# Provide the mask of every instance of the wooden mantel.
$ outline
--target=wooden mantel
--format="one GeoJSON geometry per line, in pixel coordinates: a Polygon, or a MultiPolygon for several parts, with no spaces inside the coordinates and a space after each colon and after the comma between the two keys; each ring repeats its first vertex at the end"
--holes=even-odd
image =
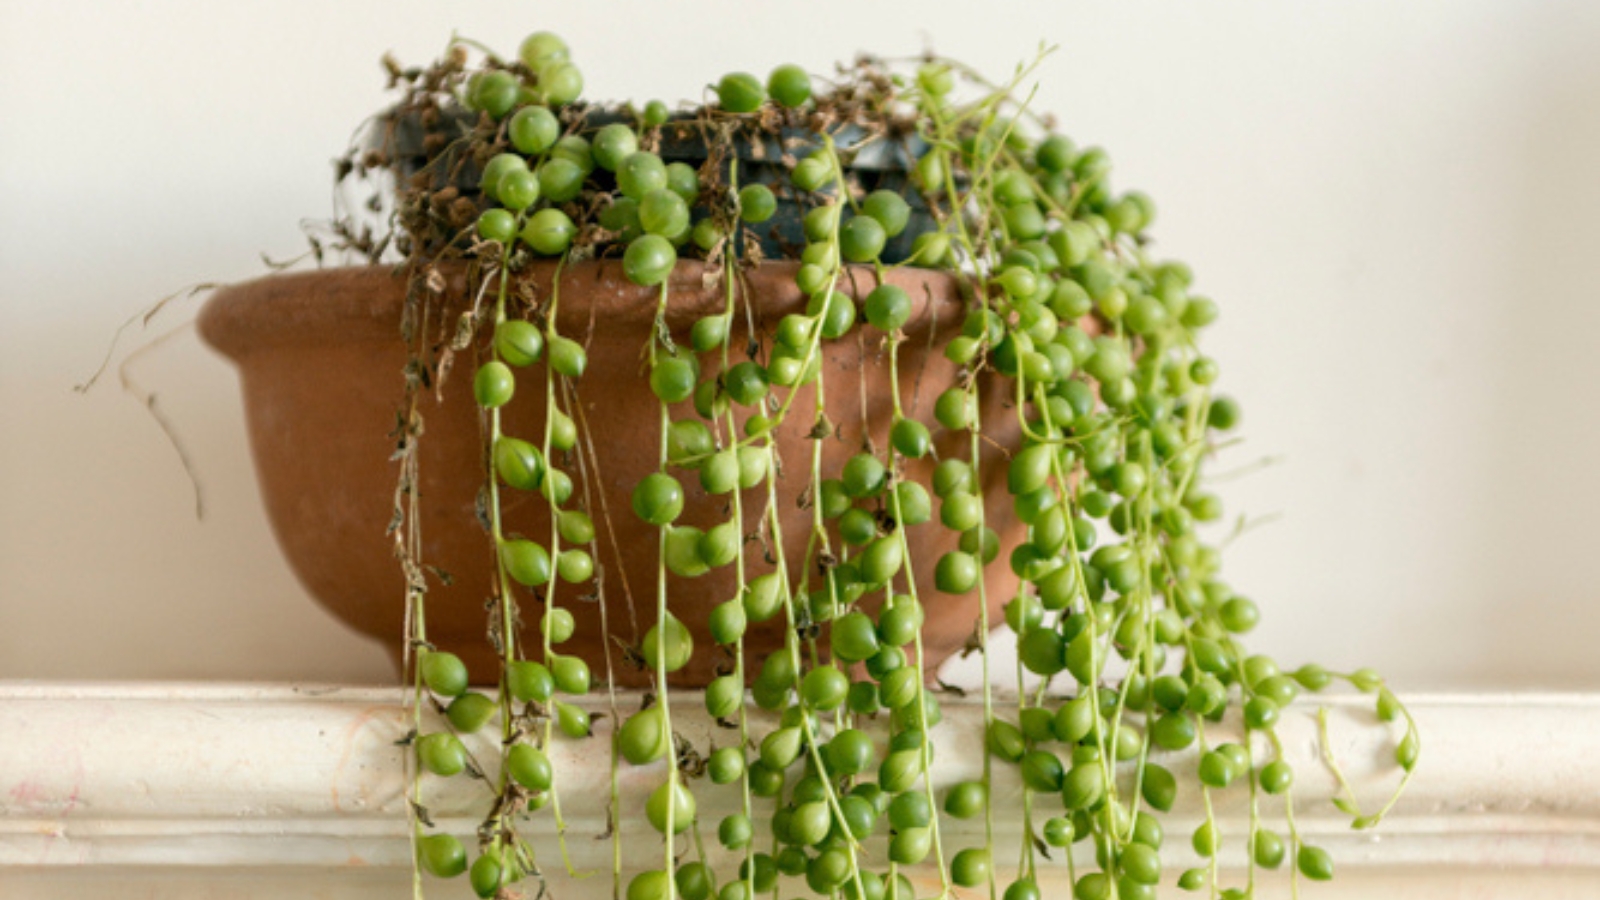
{"type": "MultiPolygon", "coordinates": [[[[76,684],[0,682],[0,898],[345,898],[408,897],[411,890],[401,750],[395,743],[410,727],[398,690],[316,685],[214,684],[76,684]]],[[[1339,871],[1333,883],[1300,885],[1304,900],[1356,897],[1448,898],[1600,898],[1600,695],[1431,695],[1407,697],[1425,737],[1421,765],[1406,796],[1377,832],[1353,832],[1328,802],[1335,784],[1320,760],[1316,705],[1303,701],[1286,712],[1280,731],[1298,774],[1295,811],[1302,835],[1332,851],[1339,871]]],[[[559,741],[554,756],[574,866],[592,876],[569,880],[556,852],[548,814],[539,814],[541,856],[555,900],[612,896],[609,841],[599,840],[611,781],[603,720],[595,739],[559,741]]],[[[1366,696],[1327,700],[1334,751],[1365,805],[1380,803],[1394,783],[1393,727],[1377,724],[1366,696]]],[[[973,777],[981,771],[981,706],[949,698],[937,734],[936,787],[973,777]]],[[[638,812],[662,770],[622,769],[623,833],[630,846],[657,847],[638,812]]],[[[1182,785],[1163,854],[1170,879],[1193,861],[1186,838],[1198,820],[1198,785],[1182,785]]],[[[469,812],[483,787],[461,777],[427,796],[436,819],[464,835],[473,830],[469,812]]],[[[714,739],[725,744],[732,735],[706,720],[695,695],[672,702],[679,729],[703,749],[714,739]]],[[[1243,788],[1215,796],[1225,833],[1238,834],[1249,802],[1243,788]]],[[[982,841],[982,821],[952,823],[944,832],[947,852],[982,841]]],[[[710,788],[701,792],[700,815],[712,824],[731,807],[732,791],[710,788]]],[[[1003,873],[1015,858],[1020,829],[1001,815],[996,836],[1003,873]]],[[[1021,793],[1010,766],[996,765],[996,808],[1007,809],[1021,793]]],[[[1258,881],[1256,898],[1289,896],[1288,878],[1280,871],[1258,881]]],[[[428,898],[470,897],[463,880],[426,883],[428,898]]],[[[1057,880],[1045,896],[1068,897],[1064,864],[1056,863],[1057,880]]],[[[1170,753],[1173,771],[1192,771],[1192,763],[1170,753]]],[[[628,864],[656,862],[653,854],[628,853],[628,864]]],[[[1280,819],[1279,800],[1265,800],[1268,818],[1280,819]]],[[[618,696],[621,710],[637,709],[638,697],[618,696]]],[[[1204,896],[1184,894],[1168,884],[1163,897],[1204,896]]]]}

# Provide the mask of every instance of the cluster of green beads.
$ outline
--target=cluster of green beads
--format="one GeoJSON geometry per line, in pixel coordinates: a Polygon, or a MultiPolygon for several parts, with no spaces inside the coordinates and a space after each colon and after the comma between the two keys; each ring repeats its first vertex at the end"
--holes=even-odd
{"type": "MultiPolygon", "coordinates": [[[[788,185],[741,184],[738,165],[698,170],[649,152],[669,112],[655,101],[627,122],[586,130],[575,110],[583,80],[559,38],[540,32],[523,43],[519,63],[496,63],[461,84],[461,103],[497,124],[486,141],[474,251],[501,278],[492,354],[475,372],[474,395],[490,418],[491,487],[539,492],[552,506],[553,547],[500,534],[497,492],[490,500],[507,628],[499,636],[507,667],[499,701],[466,690],[465,668],[447,652],[421,655],[420,678],[447,706],[450,730],[417,738],[421,768],[448,777],[470,767],[457,736],[503,718],[502,799],[470,875],[480,897],[538,870],[513,821],[554,798],[556,776],[543,749],[556,728],[575,739],[589,735],[589,717],[569,700],[590,691],[588,666],[552,649],[573,632],[572,614],[553,603],[553,582],[582,583],[594,575],[592,520],[572,503],[573,479],[550,462],[579,443],[578,427],[556,405],[555,379],[581,377],[586,359],[575,341],[507,313],[505,277],[515,252],[569,260],[579,251],[620,256],[625,276],[670,301],[669,277],[681,253],[721,261],[730,304],[675,341],[661,325],[647,348],[649,386],[661,403],[660,467],[633,488],[632,512],[662,536],[657,621],[639,646],[658,699],[619,723],[613,749],[621,763],[669,770],[641,811],[667,844],[663,865],[629,881],[627,900],[747,900],[777,890],[859,900],[913,897],[903,867],[935,864],[944,890],[984,888],[1006,900],[1038,899],[1039,847],[1086,847],[1067,861],[1079,900],[1153,897],[1163,876],[1161,815],[1173,807],[1180,783],[1167,755],[1190,750],[1206,816],[1188,843],[1208,865],[1179,874],[1177,886],[1248,897],[1259,867],[1331,878],[1328,853],[1299,838],[1288,798],[1294,777],[1275,732],[1281,712],[1302,691],[1320,691],[1337,677],[1378,696],[1379,717],[1408,722],[1395,758],[1409,776],[1419,745],[1410,717],[1371,671],[1338,676],[1311,664],[1289,673],[1239,642],[1257,623],[1258,608],[1221,579],[1219,551],[1198,530],[1223,514],[1199,473],[1216,435],[1239,422],[1238,405],[1211,390],[1220,372],[1195,339],[1218,315],[1182,263],[1152,259],[1145,232],[1156,212],[1146,195],[1111,191],[1109,158],[1030,121],[1001,86],[973,103],[952,100],[958,67],[933,60],[907,78],[869,66],[827,95],[798,67],[723,77],[703,118],[796,122],[847,97],[870,142],[909,108],[924,149],[908,174],[935,225],[915,237],[909,265],[947,270],[961,283],[969,312],[942,352],[961,372],[920,415],[896,394],[890,440],[824,472],[821,459],[783,461],[791,477],[806,478],[813,521],[805,558],[751,577],[739,502],[757,504],[774,547],[784,546],[775,505],[773,433],[788,422],[824,426],[822,344],[861,334],[886,347],[892,370],[914,304],[885,278],[884,247],[909,227],[912,205],[898,191],[860,191],[848,167],[855,151],[825,130],[791,166],[788,185]],[[1021,585],[1005,605],[1022,689],[1007,712],[990,695],[988,617],[980,617],[987,753],[983,778],[936,792],[929,776],[940,709],[922,662],[920,589],[985,598],[988,568],[1005,565],[1021,585]],[[702,770],[683,768],[666,694],[669,678],[697,653],[688,628],[667,609],[665,581],[736,566],[740,590],[713,611],[708,630],[738,664],[703,690],[707,713],[739,727],[740,743],[707,749],[702,770]],[[810,304],[781,320],[748,359],[729,364],[742,231],[774,216],[781,196],[806,208],[795,282],[810,304]],[[983,384],[1000,384],[1023,438],[1008,450],[1004,482],[1025,537],[1001,560],[1002,537],[986,520],[983,384]],[[940,823],[982,816],[993,832],[989,766],[1013,766],[1024,787],[1025,846],[1014,866],[993,857],[993,846],[947,847],[940,823]],[[733,874],[675,852],[673,836],[698,829],[695,779],[741,791],[741,810],[714,823],[717,841],[742,860],[733,874]],[[547,427],[541,443],[501,433],[497,412],[514,394],[520,369],[546,363],[547,427]],[[510,583],[547,590],[542,654],[531,662],[512,646],[510,583]],[[931,585],[917,585],[906,534],[922,528],[955,532],[958,546],[936,561],[931,585]],[[705,530],[682,524],[685,476],[734,504],[729,520],[705,530]],[[782,618],[787,645],[747,668],[742,640],[749,625],[782,618]],[[1226,835],[1210,811],[1213,793],[1251,792],[1248,832],[1226,835]],[[964,435],[965,452],[941,456],[927,485],[905,476],[905,462],[933,456],[936,436],[964,435]],[[1217,855],[1230,840],[1248,851],[1248,881],[1224,888],[1217,855]],[[1213,743],[1205,732],[1232,710],[1244,722],[1246,741],[1213,743]],[[1287,838],[1264,824],[1256,794],[1283,798],[1287,838]],[[840,286],[854,264],[876,280],[859,303],[840,286]],[[744,709],[747,694],[775,723],[758,735],[744,709]],[[757,833],[751,797],[768,803],[767,839],[757,833]],[[796,409],[797,387],[816,384],[816,408],[796,409]]],[[[464,847],[448,834],[420,838],[420,864],[443,878],[468,870],[464,847]]]]}

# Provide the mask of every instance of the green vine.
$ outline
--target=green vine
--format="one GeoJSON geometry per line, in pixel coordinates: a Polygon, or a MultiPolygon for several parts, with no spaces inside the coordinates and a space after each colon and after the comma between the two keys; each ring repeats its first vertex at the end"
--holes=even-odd
{"type": "Polygon", "coordinates": [[[1285,707],[1338,678],[1375,697],[1380,721],[1404,720],[1396,795],[1368,814],[1330,753],[1339,807],[1358,829],[1377,826],[1415,770],[1421,739],[1410,713],[1373,672],[1335,676],[1312,664],[1289,673],[1242,645],[1259,611],[1220,578],[1220,552],[1202,534],[1222,513],[1200,470],[1240,413],[1196,339],[1218,314],[1184,264],[1151,258],[1149,197],[1112,191],[1105,151],[1076,146],[1019,97],[1033,65],[1001,85],[935,56],[903,68],[864,58],[821,88],[797,66],[721,78],[713,105],[690,109],[608,107],[581,102],[583,78],[560,37],[537,32],[508,60],[458,39],[433,67],[389,70],[402,98],[341,166],[341,178],[393,178],[388,239],[339,226],[376,260],[398,250],[409,282],[404,336],[411,355],[398,429],[395,551],[405,571],[415,773],[409,794],[417,878],[466,876],[481,897],[555,892],[526,828],[547,808],[568,878],[574,871],[552,751],[558,742],[609,739],[612,894],[632,900],[750,900],[761,895],[910,900],[917,869],[945,896],[1040,899],[1049,866],[1061,865],[1080,900],[1152,897],[1164,877],[1162,816],[1174,806],[1187,751],[1205,817],[1188,842],[1206,864],[1175,875],[1178,887],[1224,898],[1249,897],[1262,872],[1290,864],[1293,882],[1331,878],[1332,859],[1295,827],[1291,770],[1276,729],[1285,707]],[[455,649],[428,641],[426,600],[444,578],[427,564],[420,533],[421,398],[447,378],[457,356],[470,357],[485,473],[478,512],[494,565],[487,628],[498,670],[472,672],[455,649]],[[582,281],[651,292],[654,315],[638,359],[660,417],[638,428],[656,462],[614,511],[580,387],[595,334],[612,323],[592,317],[581,341],[560,298],[582,281]],[[977,781],[935,784],[941,711],[934,664],[955,647],[928,630],[929,612],[954,602],[974,619],[964,652],[979,654],[984,756],[977,781]],[[472,846],[433,823],[423,797],[429,778],[480,779],[492,795],[472,846]],[[695,687],[732,742],[699,746],[683,732],[672,689],[695,687]],[[636,607],[619,560],[625,536],[653,537],[653,602],[636,607]],[[661,838],[659,863],[626,877],[621,820],[641,813],[661,838]],[[665,773],[640,809],[627,808],[620,773],[659,764],[665,773]],[[1025,836],[1011,876],[994,857],[997,822],[1013,815],[1025,836]],[[1213,796],[1248,791],[1248,830],[1224,835],[1213,796]],[[685,622],[697,579],[722,569],[732,592],[685,622]],[[696,798],[717,790],[737,796],[707,845],[696,798]],[[496,759],[483,766],[460,737],[499,721],[496,759]],[[542,534],[512,531],[510,498],[540,502],[542,534]],[[611,724],[597,731],[583,700],[596,692],[591,666],[602,666],[611,724]],[[1015,702],[1001,705],[992,652],[1015,656],[1015,702]],[[1013,768],[1023,788],[1016,811],[993,804],[1000,768],[1013,768]],[[1219,854],[1231,840],[1245,847],[1244,882],[1230,885],[1219,854]],[[953,822],[982,816],[982,846],[955,847],[953,822]],[[1243,743],[1208,741],[1207,727],[1232,716],[1244,724],[1243,743]],[[517,435],[511,410],[543,408],[536,441],[517,435]],[[1263,820],[1264,799],[1281,796],[1287,842],[1263,820]],[[687,329],[676,305],[687,298],[716,298],[687,329]],[[621,683],[649,684],[636,711],[619,710],[621,683]],[[862,422],[841,422],[853,365],[862,422]],[[599,629],[598,651],[564,648],[587,628],[599,629]],[[612,626],[618,594],[626,600],[628,633],[612,626]],[[885,397],[868,390],[869,370],[887,374],[885,397]],[[799,303],[774,313],[771,295],[787,292],[799,303]]]}

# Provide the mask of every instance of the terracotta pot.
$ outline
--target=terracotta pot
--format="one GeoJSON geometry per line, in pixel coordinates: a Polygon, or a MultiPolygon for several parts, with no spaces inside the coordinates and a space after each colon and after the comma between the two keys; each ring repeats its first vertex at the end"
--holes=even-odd
{"type": "MultiPolygon", "coordinates": [[[[278,541],[303,585],[341,620],[386,644],[398,665],[403,641],[404,588],[389,524],[397,480],[394,431],[407,355],[398,332],[406,285],[390,268],[371,267],[271,276],[218,291],[199,316],[200,333],[238,364],[260,485],[278,541]]],[[[648,674],[628,665],[617,642],[607,642],[597,622],[603,605],[610,631],[625,646],[636,646],[655,618],[657,531],[636,518],[629,505],[633,484],[659,466],[660,412],[640,363],[659,294],[626,281],[616,261],[571,265],[561,277],[558,327],[588,345],[589,366],[575,388],[600,463],[591,513],[599,532],[596,562],[605,573],[603,599],[595,600],[595,584],[557,586],[556,602],[579,615],[577,635],[561,649],[584,657],[601,676],[608,647],[618,685],[646,685],[648,674]]],[[[450,574],[450,583],[431,582],[426,602],[428,638],[465,658],[477,682],[493,682],[498,660],[485,638],[493,551],[474,509],[487,470],[479,445],[480,415],[471,398],[472,350],[468,349],[437,391],[425,396],[420,473],[424,562],[450,574]]],[[[840,433],[823,441],[823,474],[832,478],[866,440],[883,449],[892,415],[886,356],[876,331],[825,344],[827,410],[840,433]]],[[[933,401],[954,370],[936,349],[960,323],[963,311],[950,276],[925,270],[895,269],[886,274],[918,303],[900,352],[901,391],[907,414],[931,423],[933,401]]],[[[984,456],[988,522],[1002,535],[1002,554],[987,570],[992,621],[1017,587],[1004,559],[1022,532],[1004,487],[1004,452],[1017,441],[1014,414],[995,384],[981,384],[987,433],[984,456]]],[[[928,614],[924,637],[930,672],[972,635],[977,594],[952,598],[933,589],[932,568],[957,537],[933,521],[909,532],[919,593],[928,614]]],[[[812,512],[800,506],[811,449],[811,389],[805,387],[779,437],[777,494],[791,578],[799,574],[812,512]]],[[[695,657],[674,683],[703,685],[727,659],[705,631],[708,610],[735,593],[732,566],[692,580],[668,575],[669,606],[695,633],[695,657]]],[[[759,330],[768,335],[782,316],[804,308],[791,263],[766,263],[744,280],[759,330]]],[[[668,325],[684,341],[694,320],[724,308],[723,286],[704,286],[702,263],[682,262],[673,275],[668,325]]],[[[520,391],[505,412],[505,432],[532,438],[543,431],[543,365],[519,374],[520,391]]],[[[506,533],[549,541],[549,510],[541,497],[507,488],[502,494],[506,533]]],[[[676,471],[688,500],[681,522],[705,528],[726,519],[728,498],[706,495],[693,472],[676,471]]],[[[781,643],[781,615],[748,633],[748,658],[755,664],[781,643]]],[[[538,640],[539,598],[519,588],[524,641],[538,640]]],[[[938,454],[966,456],[967,435],[933,427],[938,454]]],[[[538,298],[548,298],[554,265],[539,265],[524,273],[538,298]]],[[[745,533],[755,532],[765,490],[744,492],[745,533]]],[[[875,285],[870,270],[853,271],[849,291],[861,298],[875,285]]],[[[468,296],[461,271],[445,293],[459,304],[468,296]]],[[[750,577],[772,569],[747,544],[750,577]]],[[[926,484],[933,462],[912,464],[909,474],[926,484]]],[[[696,415],[686,402],[673,418],[696,415]]],[[[732,346],[746,345],[742,324],[732,346]]],[[[576,459],[557,462],[576,473],[576,459]]]]}

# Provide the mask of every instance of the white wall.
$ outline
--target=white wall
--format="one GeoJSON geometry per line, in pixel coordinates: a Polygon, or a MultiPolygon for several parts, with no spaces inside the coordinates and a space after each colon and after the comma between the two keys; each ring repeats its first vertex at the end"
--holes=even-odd
{"type": "MultiPolygon", "coordinates": [[[[865,47],[888,56],[934,47],[1002,76],[1044,40],[1062,47],[1044,66],[1037,106],[1058,112],[1068,134],[1112,151],[1119,185],[1150,191],[1162,209],[1155,233],[1164,252],[1188,260],[1225,312],[1209,344],[1246,411],[1246,440],[1218,469],[1274,457],[1281,462],[1224,488],[1234,512],[1282,517],[1246,534],[1230,550],[1229,577],[1266,612],[1254,642],[1285,660],[1381,666],[1402,686],[1600,687],[1600,590],[1592,562],[1593,510],[1600,508],[1600,423],[1591,386],[1600,376],[1600,263],[1600,5],[1579,2],[1113,3],[920,2],[451,4],[372,2],[0,2],[0,678],[181,677],[388,680],[384,658],[311,605],[277,557],[256,497],[232,372],[187,330],[132,366],[181,432],[206,491],[207,520],[196,523],[182,469],[153,422],[110,381],[86,398],[74,395],[118,322],[187,283],[260,274],[259,252],[287,258],[302,249],[296,222],[329,213],[328,161],[382,99],[378,57],[389,48],[409,62],[433,57],[454,28],[509,51],[526,31],[549,27],[568,37],[595,97],[692,98],[723,72],[796,61],[817,72],[865,47]]],[[[191,304],[158,322],[157,335],[191,315],[191,304]]]]}

